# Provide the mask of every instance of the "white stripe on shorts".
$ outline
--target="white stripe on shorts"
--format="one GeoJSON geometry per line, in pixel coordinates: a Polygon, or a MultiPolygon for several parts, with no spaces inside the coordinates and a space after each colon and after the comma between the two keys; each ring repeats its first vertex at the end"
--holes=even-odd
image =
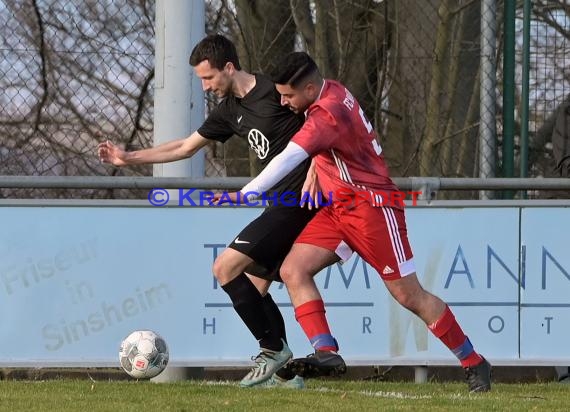
{"type": "Polygon", "coordinates": [[[394,253],[397,259],[397,263],[399,264],[403,263],[406,259],[404,250],[399,232],[396,218],[392,209],[385,207],[381,207],[385,217],[394,253]]]}

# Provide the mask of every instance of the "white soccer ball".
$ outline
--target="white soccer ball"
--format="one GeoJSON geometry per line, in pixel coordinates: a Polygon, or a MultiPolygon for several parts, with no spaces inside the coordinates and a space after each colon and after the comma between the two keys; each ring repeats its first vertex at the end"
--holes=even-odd
{"type": "Polygon", "coordinates": [[[165,369],[169,359],[169,351],[165,340],[155,332],[148,330],[139,330],[131,333],[121,343],[119,354],[120,365],[127,374],[137,379],[146,379],[154,377],[161,373],[165,369]]]}

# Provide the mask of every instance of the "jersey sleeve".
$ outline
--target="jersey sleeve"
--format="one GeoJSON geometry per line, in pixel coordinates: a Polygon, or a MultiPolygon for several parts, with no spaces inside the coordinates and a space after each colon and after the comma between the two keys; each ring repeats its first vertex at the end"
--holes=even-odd
{"type": "Polygon", "coordinates": [[[231,114],[227,105],[223,102],[212,110],[206,120],[198,130],[199,134],[208,139],[215,140],[223,143],[233,136],[234,132],[229,121],[231,114]]]}
{"type": "Polygon", "coordinates": [[[273,187],[293,170],[297,166],[309,157],[308,153],[301,147],[291,141],[281,153],[274,157],[259,175],[242,188],[241,192],[247,195],[253,193],[260,195],[273,187]]]}
{"type": "Polygon", "coordinates": [[[295,135],[291,140],[300,146],[311,156],[327,150],[333,147],[339,134],[337,125],[337,121],[335,117],[331,112],[320,106],[312,107],[303,126],[295,135]]]}

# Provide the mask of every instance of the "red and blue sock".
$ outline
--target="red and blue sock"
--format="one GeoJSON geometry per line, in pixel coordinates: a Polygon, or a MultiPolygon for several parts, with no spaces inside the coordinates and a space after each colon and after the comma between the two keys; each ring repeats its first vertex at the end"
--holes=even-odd
{"type": "Polygon", "coordinates": [[[432,333],[442,341],[454,354],[459,360],[463,368],[475,366],[482,362],[482,358],[474,349],[468,337],[464,333],[455,318],[448,305],[438,320],[428,326],[432,333]]]}
{"type": "Polygon", "coordinates": [[[315,350],[330,351],[338,351],[338,346],[336,341],[332,335],[325,315],[325,311],[324,302],[321,300],[314,300],[305,303],[295,308],[295,316],[315,350]]]}

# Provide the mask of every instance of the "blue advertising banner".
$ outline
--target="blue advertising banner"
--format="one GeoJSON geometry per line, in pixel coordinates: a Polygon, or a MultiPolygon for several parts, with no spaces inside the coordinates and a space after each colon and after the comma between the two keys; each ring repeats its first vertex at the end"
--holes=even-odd
{"type": "Polygon", "coordinates": [[[570,356],[568,345],[570,334],[570,255],[566,235],[570,230],[570,208],[523,208],[522,212],[521,247],[521,358],[557,358],[570,356]]]}
{"type": "MultiPolygon", "coordinates": [[[[255,341],[234,311],[229,300],[212,275],[212,263],[242,228],[263,211],[258,208],[182,208],[61,206],[35,207],[3,206],[0,215],[0,338],[2,342],[0,366],[118,365],[118,350],[121,340],[135,329],[154,329],[169,342],[171,366],[247,365],[258,349],[255,341]]],[[[567,342],[569,331],[561,326],[568,309],[570,292],[569,261],[562,241],[548,232],[548,226],[570,221],[564,210],[479,207],[473,208],[414,207],[407,209],[408,228],[419,277],[424,287],[447,301],[476,348],[491,360],[516,361],[522,358],[570,358],[561,342],[567,342]],[[519,276],[524,285],[519,291],[519,276]]],[[[325,269],[315,278],[326,304],[332,332],[339,341],[341,352],[349,364],[458,364],[448,350],[429,333],[421,321],[395,303],[376,272],[355,255],[348,261],[325,269]]],[[[291,348],[297,357],[313,351],[296,320],[285,288],[275,283],[269,291],[284,313],[291,348]]]]}

